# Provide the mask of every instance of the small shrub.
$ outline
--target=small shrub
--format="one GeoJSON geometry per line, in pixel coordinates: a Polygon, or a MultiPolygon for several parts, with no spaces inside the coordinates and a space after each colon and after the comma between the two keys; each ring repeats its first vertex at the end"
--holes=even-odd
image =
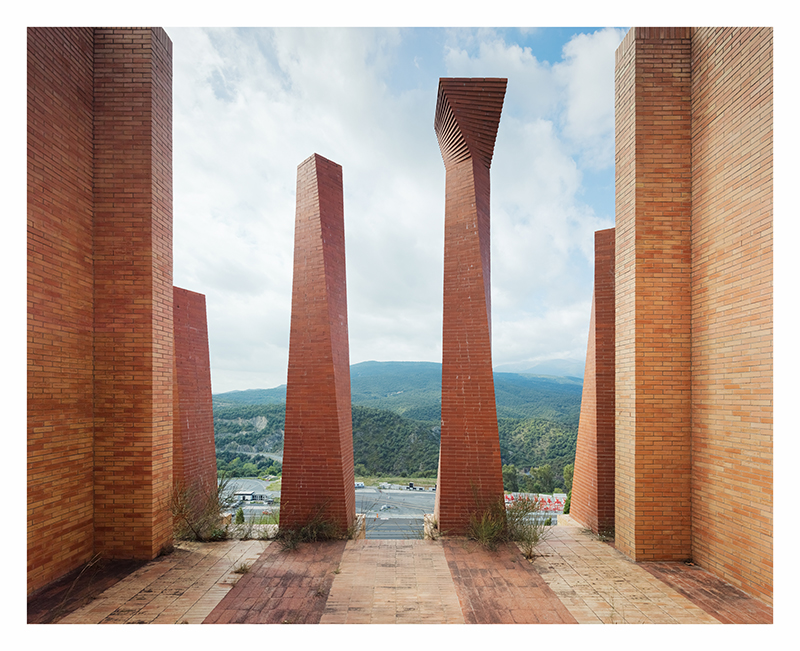
{"type": "Polygon", "coordinates": [[[500,543],[517,542],[525,558],[532,559],[535,555],[535,550],[539,543],[546,538],[553,518],[543,516],[540,503],[536,500],[520,498],[507,508],[502,500],[471,516],[467,536],[490,550],[496,550],[500,543]]]}
{"type": "Polygon", "coordinates": [[[244,524],[245,521],[243,509],[242,507],[239,507],[236,512],[235,517],[235,524],[244,524]]]}
{"type": "Polygon", "coordinates": [[[508,540],[508,534],[505,508],[502,501],[491,505],[482,511],[471,514],[467,532],[467,537],[476,541],[483,546],[492,551],[496,550],[499,544],[508,540]]]}
{"type": "Polygon", "coordinates": [[[181,484],[175,485],[166,506],[173,518],[174,537],[179,540],[212,541],[227,539],[227,530],[221,523],[221,513],[232,505],[232,493],[228,480],[224,479],[210,486],[199,484],[188,486],[181,484]]]}
{"type": "Polygon", "coordinates": [[[324,515],[324,507],[320,507],[315,515],[311,518],[299,530],[282,528],[277,531],[276,539],[281,545],[283,549],[288,551],[296,549],[302,542],[320,542],[334,540],[339,540],[346,537],[350,532],[343,532],[337,524],[327,519],[324,515]]]}
{"type": "Polygon", "coordinates": [[[546,516],[542,513],[540,501],[533,499],[521,498],[514,501],[507,511],[507,518],[509,526],[509,538],[520,546],[523,556],[530,560],[535,556],[535,549],[549,534],[553,516],[546,516]]]}

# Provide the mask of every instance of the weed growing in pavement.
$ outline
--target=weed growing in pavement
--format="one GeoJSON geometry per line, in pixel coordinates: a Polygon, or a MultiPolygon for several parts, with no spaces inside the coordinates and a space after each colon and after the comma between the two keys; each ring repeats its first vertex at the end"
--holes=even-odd
{"type": "Polygon", "coordinates": [[[609,527],[599,530],[597,534],[598,539],[602,542],[607,542],[615,540],[615,527],[609,527]]]}
{"type": "Polygon", "coordinates": [[[324,505],[319,507],[314,515],[299,529],[279,528],[276,539],[285,551],[295,550],[302,542],[318,542],[344,539],[352,532],[343,530],[338,525],[325,517],[325,510],[324,505]]]}
{"type": "Polygon", "coordinates": [[[227,538],[227,527],[222,524],[221,514],[233,504],[232,490],[228,479],[223,479],[211,486],[196,484],[189,486],[182,484],[176,484],[166,506],[173,518],[174,537],[179,540],[193,540],[202,542],[223,540],[227,538]]]}
{"type": "Polygon", "coordinates": [[[540,503],[536,500],[520,498],[507,508],[502,499],[490,504],[482,510],[471,515],[467,533],[467,537],[474,540],[493,552],[501,543],[514,542],[518,544],[525,558],[530,560],[534,557],[536,548],[548,535],[551,519],[542,513],[540,503]]]}
{"type": "Polygon", "coordinates": [[[535,557],[536,548],[549,534],[551,530],[552,516],[546,516],[541,509],[540,501],[526,498],[519,498],[506,510],[506,517],[509,539],[518,544],[525,558],[529,560],[535,557]]]}
{"type": "Polygon", "coordinates": [[[244,562],[240,562],[232,571],[236,574],[245,574],[249,573],[251,568],[250,564],[244,562]]]}
{"type": "Polygon", "coordinates": [[[481,511],[471,513],[467,533],[467,537],[477,542],[491,551],[496,550],[499,544],[508,540],[508,534],[504,502],[500,501],[492,503],[481,511]]]}

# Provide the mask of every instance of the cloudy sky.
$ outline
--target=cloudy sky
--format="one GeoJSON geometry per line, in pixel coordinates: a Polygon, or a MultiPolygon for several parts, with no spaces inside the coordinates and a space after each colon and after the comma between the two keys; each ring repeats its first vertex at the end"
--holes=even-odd
{"type": "Polygon", "coordinates": [[[286,380],[291,302],[296,166],[315,152],[343,166],[350,350],[351,364],[369,360],[441,361],[444,203],[445,172],[433,127],[438,77],[507,77],[508,85],[491,171],[493,358],[494,366],[556,358],[584,362],[591,303],[594,230],[613,227],[614,202],[613,55],[627,28],[446,29],[288,28],[166,28],[174,47],[174,284],[206,295],[214,392],[278,386],[286,380]]]}

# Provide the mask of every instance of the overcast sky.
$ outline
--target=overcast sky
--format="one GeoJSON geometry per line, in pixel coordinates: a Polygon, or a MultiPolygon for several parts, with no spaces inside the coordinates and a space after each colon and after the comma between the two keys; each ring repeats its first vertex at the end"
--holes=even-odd
{"type": "Polygon", "coordinates": [[[614,52],[625,33],[625,28],[451,29],[282,28],[208,29],[166,27],[173,42],[174,90],[174,285],[206,294],[213,391],[269,387],[285,384],[288,358],[297,164],[315,152],[343,166],[350,363],[372,360],[441,361],[445,171],[433,127],[439,77],[507,77],[508,85],[491,171],[493,366],[555,358],[584,362],[591,305],[594,231],[614,226],[614,157],[613,98],[614,52]]]}

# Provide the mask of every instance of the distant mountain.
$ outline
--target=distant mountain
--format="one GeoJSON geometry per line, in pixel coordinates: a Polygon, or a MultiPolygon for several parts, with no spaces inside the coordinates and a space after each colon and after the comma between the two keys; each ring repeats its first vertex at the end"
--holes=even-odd
{"type": "Polygon", "coordinates": [[[524,374],[530,374],[548,376],[571,377],[583,378],[585,369],[585,363],[574,360],[564,359],[553,359],[535,362],[529,361],[499,365],[494,368],[494,372],[502,372],[524,374]]]}
{"type": "MultiPolygon", "coordinates": [[[[430,362],[384,362],[368,361],[351,366],[351,396],[353,404],[391,411],[411,419],[425,421],[436,421],[441,419],[441,364],[430,362]]],[[[494,372],[495,389],[498,418],[539,418],[573,424],[578,422],[583,381],[578,377],[550,377],[530,374],[494,372]]],[[[271,389],[259,389],[221,393],[213,396],[214,406],[285,403],[286,387],[282,386],[271,389]]]]}

